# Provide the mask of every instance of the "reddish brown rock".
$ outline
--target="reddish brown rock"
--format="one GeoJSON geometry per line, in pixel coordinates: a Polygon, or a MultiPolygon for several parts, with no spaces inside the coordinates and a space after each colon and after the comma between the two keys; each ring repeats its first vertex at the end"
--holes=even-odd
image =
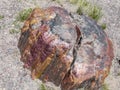
{"type": "Polygon", "coordinates": [[[51,8],[44,9],[40,9],[38,8],[34,9],[30,16],[26,21],[21,31],[21,34],[18,46],[20,50],[21,54],[21,59],[24,63],[24,67],[30,69],[32,73],[32,78],[38,78],[45,82],[49,81],[54,83],[54,84],[58,86],[61,85],[62,90],[74,90],[80,87],[84,87],[87,89],[98,89],[100,85],[101,85],[108,74],[110,69],[111,64],[113,57],[113,49],[111,41],[110,41],[105,33],[95,22],[84,16],[73,15],[68,13],[67,11],[62,8],[58,7],[49,7],[51,8]]]}
{"type": "MultiPolygon", "coordinates": [[[[111,41],[108,38],[104,31],[100,29],[101,28],[97,25],[95,24],[97,23],[84,16],[81,16],[82,20],[83,18],[84,25],[79,26],[79,20],[76,22],[79,27],[81,27],[80,31],[81,33],[81,41],[80,46],[76,47],[75,50],[76,53],[75,58],[74,64],[72,64],[71,68],[67,74],[62,82],[62,89],[65,90],[72,90],[76,89],[80,87],[84,87],[89,90],[98,90],[98,89],[102,83],[103,83],[105,78],[106,78],[109,73],[109,72],[113,57],[113,49],[111,41]]],[[[74,19],[79,17],[75,16],[74,19]]]]}

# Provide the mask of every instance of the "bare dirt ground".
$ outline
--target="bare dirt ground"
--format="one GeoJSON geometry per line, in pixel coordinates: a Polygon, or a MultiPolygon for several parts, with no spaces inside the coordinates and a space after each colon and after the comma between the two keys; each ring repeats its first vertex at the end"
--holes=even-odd
{"type": "MultiPolygon", "coordinates": [[[[61,5],[69,11],[74,12],[75,12],[77,8],[78,7],[69,3],[65,0],[61,0],[61,2],[60,3],[56,2],[52,2],[51,0],[0,0],[0,15],[2,15],[5,17],[1,19],[0,20],[0,90],[40,90],[40,83],[42,83],[38,80],[32,80],[30,76],[30,72],[27,70],[23,68],[23,64],[24,63],[20,62],[20,55],[17,45],[20,33],[15,33],[11,34],[10,31],[10,30],[15,29],[20,29],[17,27],[22,27],[22,24],[24,23],[20,23],[20,26],[16,27],[15,24],[13,24],[15,20],[18,13],[22,10],[26,8],[42,7],[55,6],[61,6],[61,5]]],[[[104,14],[104,15],[100,22],[105,22],[107,25],[107,29],[105,30],[108,35],[111,39],[114,45],[114,50],[115,56],[113,62],[113,64],[111,70],[110,75],[106,78],[105,83],[108,87],[109,90],[120,90],[120,66],[118,63],[118,62],[120,59],[120,0],[89,0],[90,2],[98,4],[101,8],[102,6],[102,11],[104,14]]],[[[53,88],[49,88],[49,90],[53,90],[53,88]]],[[[52,84],[51,87],[53,87],[52,84]]]]}

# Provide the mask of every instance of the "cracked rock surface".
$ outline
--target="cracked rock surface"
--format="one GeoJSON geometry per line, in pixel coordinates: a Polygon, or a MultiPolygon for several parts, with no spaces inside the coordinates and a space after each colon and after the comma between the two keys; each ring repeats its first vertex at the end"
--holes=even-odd
{"type": "Polygon", "coordinates": [[[24,63],[24,67],[30,69],[31,71],[31,75],[33,79],[38,78],[43,81],[46,82],[51,82],[58,86],[60,85],[62,90],[76,90],[76,89],[84,87],[86,89],[90,89],[95,90],[99,89],[99,88],[104,81],[104,80],[108,75],[114,54],[113,56],[113,48],[112,44],[110,40],[107,36],[105,32],[101,29],[101,27],[96,24],[96,22],[85,16],[84,15],[80,16],[75,14],[69,13],[64,9],[59,7],[48,7],[50,8],[42,9],[38,8],[34,9],[21,30],[21,35],[20,37],[18,46],[20,50],[21,55],[21,59],[24,63]]]}

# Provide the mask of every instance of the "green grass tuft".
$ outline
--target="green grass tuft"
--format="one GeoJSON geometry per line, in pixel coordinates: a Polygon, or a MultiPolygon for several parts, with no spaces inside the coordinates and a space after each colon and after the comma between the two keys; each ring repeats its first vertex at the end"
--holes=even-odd
{"type": "Polygon", "coordinates": [[[80,6],[77,10],[77,12],[80,16],[81,14],[82,16],[83,12],[81,8],[80,6]]]}
{"type": "Polygon", "coordinates": [[[79,6],[82,7],[86,7],[91,4],[87,1],[85,0],[79,0],[77,1],[79,6]]]}
{"type": "Polygon", "coordinates": [[[46,90],[45,86],[43,85],[45,84],[41,84],[40,90],[46,90]]]}
{"type": "Polygon", "coordinates": [[[0,15],[0,19],[3,19],[4,17],[4,15],[0,15]]]}
{"type": "Polygon", "coordinates": [[[80,14],[78,15],[84,14],[88,16],[97,21],[102,17],[102,15],[101,8],[91,3],[86,0],[68,0],[72,3],[78,5],[77,13],[80,14]]]}
{"type": "Polygon", "coordinates": [[[11,34],[16,34],[20,32],[20,30],[12,29],[8,32],[11,34]]]}
{"type": "Polygon", "coordinates": [[[72,4],[77,4],[78,0],[70,0],[68,1],[72,4]]]}
{"type": "Polygon", "coordinates": [[[102,15],[101,10],[102,9],[98,7],[94,5],[95,6],[91,6],[89,12],[88,11],[88,16],[92,18],[97,21],[100,19],[101,19],[102,15]]]}
{"type": "Polygon", "coordinates": [[[120,76],[120,72],[116,75],[120,76]]]}
{"type": "MultiPolygon", "coordinates": [[[[97,22],[101,19],[103,15],[102,12],[102,8],[101,8],[98,6],[89,2],[86,0],[69,0],[69,2],[73,4],[78,5],[77,13],[80,15],[84,14],[85,15],[86,15],[91,18],[95,20],[97,22]]],[[[105,27],[107,27],[105,23],[104,23],[100,25],[103,30],[107,28],[105,27]]]]}
{"type": "Polygon", "coordinates": [[[104,85],[103,83],[102,90],[109,90],[107,85],[105,83],[104,85]]]}
{"type": "Polygon", "coordinates": [[[104,22],[102,25],[101,23],[101,27],[104,31],[107,27],[105,23],[104,22]]]}
{"type": "Polygon", "coordinates": [[[17,16],[17,20],[23,22],[26,20],[32,11],[32,9],[30,7],[29,9],[25,9],[18,13],[20,14],[17,16]]]}

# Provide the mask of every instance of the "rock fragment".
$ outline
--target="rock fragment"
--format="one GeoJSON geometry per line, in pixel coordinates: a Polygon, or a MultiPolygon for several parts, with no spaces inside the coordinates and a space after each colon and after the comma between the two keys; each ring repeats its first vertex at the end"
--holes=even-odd
{"type": "Polygon", "coordinates": [[[47,82],[48,81],[53,83],[58,86],[61,85],[61,89],[64,90],[75,90],[78,88],[84,87],[87,89],[95,90],[99,88],[102,83],[103,83],[109,72],[113,57],[113,49],[111,41],[109,39],[106,34],[94,21],[83,15],[81,16],[75,14],[73,15],[68,13],[65,9],[58,7],[51,7],[44,9],[40,9],[38,8],[34,9],[30,16],[26,21],[21,31],[21,35],[19,41],[18,46],[20,50],[21,54],[21,59],[24,63],[24,67],[30,69],[32,74],[32,78],[38,78],[43,81],[47,82]]]}

